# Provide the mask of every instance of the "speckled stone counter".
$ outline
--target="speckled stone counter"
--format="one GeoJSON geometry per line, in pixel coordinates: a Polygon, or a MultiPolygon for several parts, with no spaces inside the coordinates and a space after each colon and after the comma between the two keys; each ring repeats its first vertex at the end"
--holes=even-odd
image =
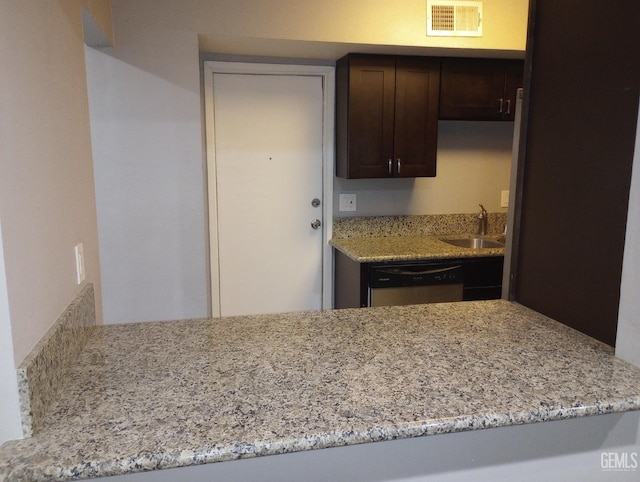
{"type": "MultiPolygon", "coordinates": [[[[415,215],[335,217],[333,221],[333,237],[338,238],[361,237],[412,236],[435,236],[453,234],[478,232],[478,212],[474,213],[450,214],[415,215]]],[[[507,212],[501,213],[490,212],[487,219],[488,223],[487,227],[489,233],[503,233],[507,222],[507,212]]]]}
{"type": "MultiPolygon", "coordinates": [[[[450,235],[448,236],[403,236],[335,238],[329,241],[334,247],[355,261],[363,263],[370,262],[375,262],[421,260],[486,256],[504,256],[504,248],[487,248],[477,249],[457,247],[440,240],[447,238],[471,237],[474,235],[450,235]]],[[[502,235],[486,236],[491,239],[498,239],[502,235]]]]}
{"type": "Polygon", "coordinates": [[[640,409],[640,370],[614,357],[612,348],[538,314],[502,300],[376,308],[97,327],[69,375],[40,432],[32,438],[6,443],[0,450],[0,480],[60,480],[118,474],[400,438],[431,435],[640,409]]]}
{"type": "MultiPolygon", "coordinates": [[[[458,247],[444,242],[440,239],[475,237],[478,222],[476,214],[416,215],[358,217],[346,218],[333,218],[333,238],[329,241],[335,248],[357,262],[418,261],[422,260],[484,256],[504,256],[504,248],[491,248],[475,249],[458,247]]],[[[506,223],[506,213],[489,213],[488,217],[489,239],[504,239],[503,233],[506,223]]]]}

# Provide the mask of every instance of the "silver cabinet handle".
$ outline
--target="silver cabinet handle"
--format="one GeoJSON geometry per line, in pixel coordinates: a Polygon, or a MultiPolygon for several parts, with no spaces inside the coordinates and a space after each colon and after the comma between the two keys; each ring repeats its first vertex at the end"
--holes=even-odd
{"type": "Polygon", "coordinates": [[[510,115],[511,100],[509,100],[511,99],[507,100],[507,115],[510,115]]]}
{"type": "Polygon", "coordinates": [[[388,174],[392,174],[392,160],[390,159],[388,159],[388,174]]]}
{"type": "Polygon", "coordinates": [[[503,111],[503,105],[504,101],[503,98],[500,98],[499,101],[499,111],[498,111],[501,115],[503,111]]]}
{"type": "Polygon", "coordinates": [[[401,160],[399,157],[397,160],[397,173],[400,174],[401,170],[401,160]]]}
{"type": "Polygon", "coordinates": [[[311,222],[311,226],[312,228],[317,230],[321,225],[321,221],[319,219],[315,219],[315,220],[311,222]]]}

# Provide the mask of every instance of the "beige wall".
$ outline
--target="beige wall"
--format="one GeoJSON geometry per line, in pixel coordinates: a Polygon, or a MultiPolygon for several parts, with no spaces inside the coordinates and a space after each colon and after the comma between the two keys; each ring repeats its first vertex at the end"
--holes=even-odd
{"type": "MultiPolygon", "coordinates": [[[[244,0],[240,2],[236,0],[186,0],[178,2],[170,0],[142,0],[126,7],[137,21],[144,17],[144,22],[149,28],[171,29],[176,28],[194,31],[201,35],[201,43],[215,49],[216,42],[226,45],[228,41],[235,39],[246,48],[252,46],[250,39],[279,39],[320,42],[449,48],[513,50],[524,51],[527,20],[528,0],[483,0],[484,13],[483,38],[443,38],[426,36],[426,0],[391,1],[387,0],[244,0]],[[154,15],[140,15],[152,11],[154,15]]],[[[123,7],[127,0],[116,0],[112,3],[116,9],[123,7]]]]}
{"type": "Polygon", "coordinates": [[[377,179],[351,180],[336,178],[334,185],[334,214],[339,217],[358,216],[438,214],[471,213],[479,211],[478,203],[482,203],[489,212],[508,212],[500,204],[501,190],[509,190],[513,130],[514,122],[489,122],[441,121],[439,125],[437,163],[437,176],[432,178],[400,179],[377,179]],[[357,212],[339,212],[339,193],[355,193],[357,197],[357,212]]]}
{"type": "Polygon", "coordinates": [[[9,312],[15,363],[19,364],[83,287],[76,284],[74,245],[84,243],[87,282],[94,282],[97,298],[97,312],[101,313],[97,230],[81,12],[79,0],[23,1],[2,0],[0,8],[0,43],[2,50],[0,54],[0,146],[0,208],[9,312]]]}

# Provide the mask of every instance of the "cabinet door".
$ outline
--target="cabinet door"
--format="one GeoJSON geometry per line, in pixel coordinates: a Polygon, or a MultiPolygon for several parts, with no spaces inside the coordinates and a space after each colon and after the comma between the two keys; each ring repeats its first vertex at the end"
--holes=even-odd
{"type": "Polygon", "coordinates": [[[399,57],[396,61],[395,123],[393,168],[395,177],[411,177],[436,176],[437,133],[440,69],[440,62],[434,59],[414,57],[399,57]]]}
{"type": "Polygon", "coordinates": [[[346,58],[346,76],[344,71],[345,66],[339,64],[338,83],[336,95],[337,103],[337,174],[342,177],[357,178],[375,178],[393,176],[392,163],[393,155],[395,76],[395,59],[392,57],[351,55],[346,58]]]}
{"type": "Polygon", "coordinates": [[[470,59],[445,59],[442,64],[440,103],[440,119],[467,120],[502,120],[507,101],[504,97],[505,75],[505,64],[504,60],[470,59]]]}

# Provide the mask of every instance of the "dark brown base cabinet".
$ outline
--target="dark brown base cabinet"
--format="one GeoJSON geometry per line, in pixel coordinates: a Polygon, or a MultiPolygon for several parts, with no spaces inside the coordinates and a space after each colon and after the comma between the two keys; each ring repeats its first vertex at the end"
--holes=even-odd
{"type": "Polygon", "coordinates": [[[416,57],[352,54],[338,60],[336,68],[336,176],[346,178],[431,177],[436,176],[436,164],[440,60],[427,57],[416,57]]]}
{"type": "Polygon", "coordinates": [[[439,118],[443,120],[483,120],[514,121],[516,92],[523,85],[524,61],[518,60],[483,59],[442,59],[440,103],[439,107],[440,111],[439,118]]]}
{"type": "MultiPolygon", "coordinates": [[[[334,308],[357,308],[369,306],[369,270],[373,267],[389,264],[406,264],[415,265],[421,262],[416,261],[385,263],[360,263],[353,260],[341,252],[335,249],[334,282],[334,308]]],[[[447,264],[462,264],[463,276],[463,301],[497,299],[501,298],[504,256],[488,256],[486,257],[478,257],[447,259],[447,264]]]]}

